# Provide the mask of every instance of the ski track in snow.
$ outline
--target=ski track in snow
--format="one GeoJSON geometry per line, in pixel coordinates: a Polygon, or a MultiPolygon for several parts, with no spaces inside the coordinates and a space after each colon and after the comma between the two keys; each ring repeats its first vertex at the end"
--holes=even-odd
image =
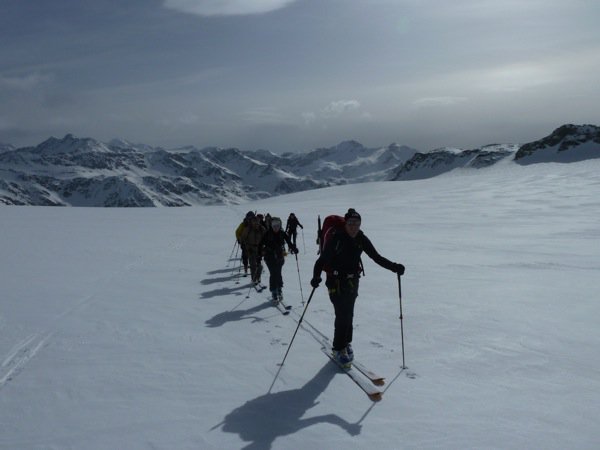
{"type": "Polygon", "coordinates": [[[72,307],[65,310],[54,319],[51,326],[46,330],[31,334],[12,348],[5,357],[0,368],[0,390],[10,381],[20,374],[28,363],[36,356],[43,347],[47,345],[52,336],[57,332],[61,321],[68,316],[76,311],[93,302],[94,295],[88,295],[81,301],[72,307]]]}
{"type": "Polygon", "coordinates": [[[53,333],[37,333],[31,335],[13,347],[3,361],[0,367],[0,389],[2,389],[6,383],[10,381],[20,373],[28,362],[40,351],[51,337],[53,333]]]}
{"type": "MultiPolygon", "coordinates": [[[[83,309],[94,303],[97,291],[84,297],[72,307],[66,309],[55,318],[48,329],[37,332],[32,334],[13,346],[13,347],[4,358],[0,370],[0,390],[9,382],[15,379],[24,369],[27,364],[44,348],[55,333],[59,330],[61,321],[78,311],[83,309]]],[[[139,255],[131,262],[124,265],[122,269],[117,269],[111,274],[98,282],[100,291],[104,285],[117,277],[126,275],[130,271],[140,267],[144,265],[149,256],[161,255],[162,249],[158,249],[150,255],[139,255]]],[[[178,250],[183,248],[187,242],[187,238],[186,239],[171,240],[167,246],[170,249],[178,250]]],[[[0,315],[0,330],[4,321],[0,315]]]]}

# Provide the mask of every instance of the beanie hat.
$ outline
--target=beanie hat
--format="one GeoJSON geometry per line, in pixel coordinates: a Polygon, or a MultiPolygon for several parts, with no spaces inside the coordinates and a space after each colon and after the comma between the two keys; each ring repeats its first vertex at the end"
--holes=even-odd
{"type": "Polygon", "coordinates": [[[345,220],[352,219],[356,219],[361,220],[361,216],[360,215],[355,209],[351,208],[350,207],[344,217],[345,220]]]}

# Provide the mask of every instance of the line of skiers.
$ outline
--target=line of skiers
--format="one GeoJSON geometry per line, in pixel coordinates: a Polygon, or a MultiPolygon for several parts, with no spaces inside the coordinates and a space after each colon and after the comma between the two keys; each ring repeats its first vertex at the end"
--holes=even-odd
{"type": "MultiPolygon", "coordinates": [[[[363,271],[361,257],[363,252],[379,265],[399,275],[403,275],[405,270],[403,265],[389,260],[379,254],[369,239],[361,230],[361,215],[351,207],[344,216],[330,216],[326,218],[322,230],[319,221],[319,231],[317,241],[320,245],[320,254],[314,265],[311,286],[315,289],[322,283],[321,274],[323,270],[327,273],[325,283],[335,313],[333,346],[332,351],[334,357],[342,366],[349,366],[354,357],[352,345],[354,307],[358,292],[360,275],[363,271]]],[[[269,286],[275,302],[280,297],[283,284],[281,273],[285,255],[284,244],[286,242],[292,254],[298,254],[295,239],[298,226],[303,227],[293,213],[289,217],[285,233],[281,229],[281,219],[274,217],[265,218],[265,225],[261,224],[260,217],[249,211],[245,219],[236,230],[236,237],[242,248],[242,261],[246,272],[249,264],[253,283],[259,283],[262,268],[261,257],[264,257],[270,272],[269,286]]]]}
{"type": "MultiPolygon", "coordinates": [[[[236,230],[236,238],[242,250],[242,262],[245,274],[250,270],[251,279],[254,284],[261,284],[262,264],[263,257],[269,271],[269,288],[274,302],[282,299],[283,280],[281,271],[284,264],[286,254],[285,245],[286,243],[290,253],[297,254],[298,250],[288,234],[282,230],[282,223],[280,218],[259,214],[249,211],[243,221],[236,230]]],[[[299,223],[296,218],[297,225],[293,226],[294,230],[299,223]]],[[[288,218],[288,227],[290,222],[288,218]]]]}

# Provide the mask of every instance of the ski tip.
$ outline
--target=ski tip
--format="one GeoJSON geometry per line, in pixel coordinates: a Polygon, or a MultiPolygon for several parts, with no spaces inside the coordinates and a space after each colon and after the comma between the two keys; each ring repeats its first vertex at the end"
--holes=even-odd
{"type": "Polygon", "coordinates": [[[378,402],[382,400],[382,394],[383,393],[380,392],[376,393],[368,394],[369,399],[373,401],[374,402],[378,402]]]}

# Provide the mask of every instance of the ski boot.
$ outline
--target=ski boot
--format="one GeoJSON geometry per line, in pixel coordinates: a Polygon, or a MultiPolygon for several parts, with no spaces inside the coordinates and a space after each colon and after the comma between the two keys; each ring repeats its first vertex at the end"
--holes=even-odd
{"type": "Polygon", "coordinates": [[[354,354],[353,349],[350,343],[349,343],[346,348],[346,352],[350,361],[353,361],[354,357],[354,354]]]}
{"type": "Polygon", "coordinates": [[[351,361],[345,348],[341,350],[333,350],[332,353],[333,357],[338,364],[344,368],[350,368],[351,366],[351,361]]]}

